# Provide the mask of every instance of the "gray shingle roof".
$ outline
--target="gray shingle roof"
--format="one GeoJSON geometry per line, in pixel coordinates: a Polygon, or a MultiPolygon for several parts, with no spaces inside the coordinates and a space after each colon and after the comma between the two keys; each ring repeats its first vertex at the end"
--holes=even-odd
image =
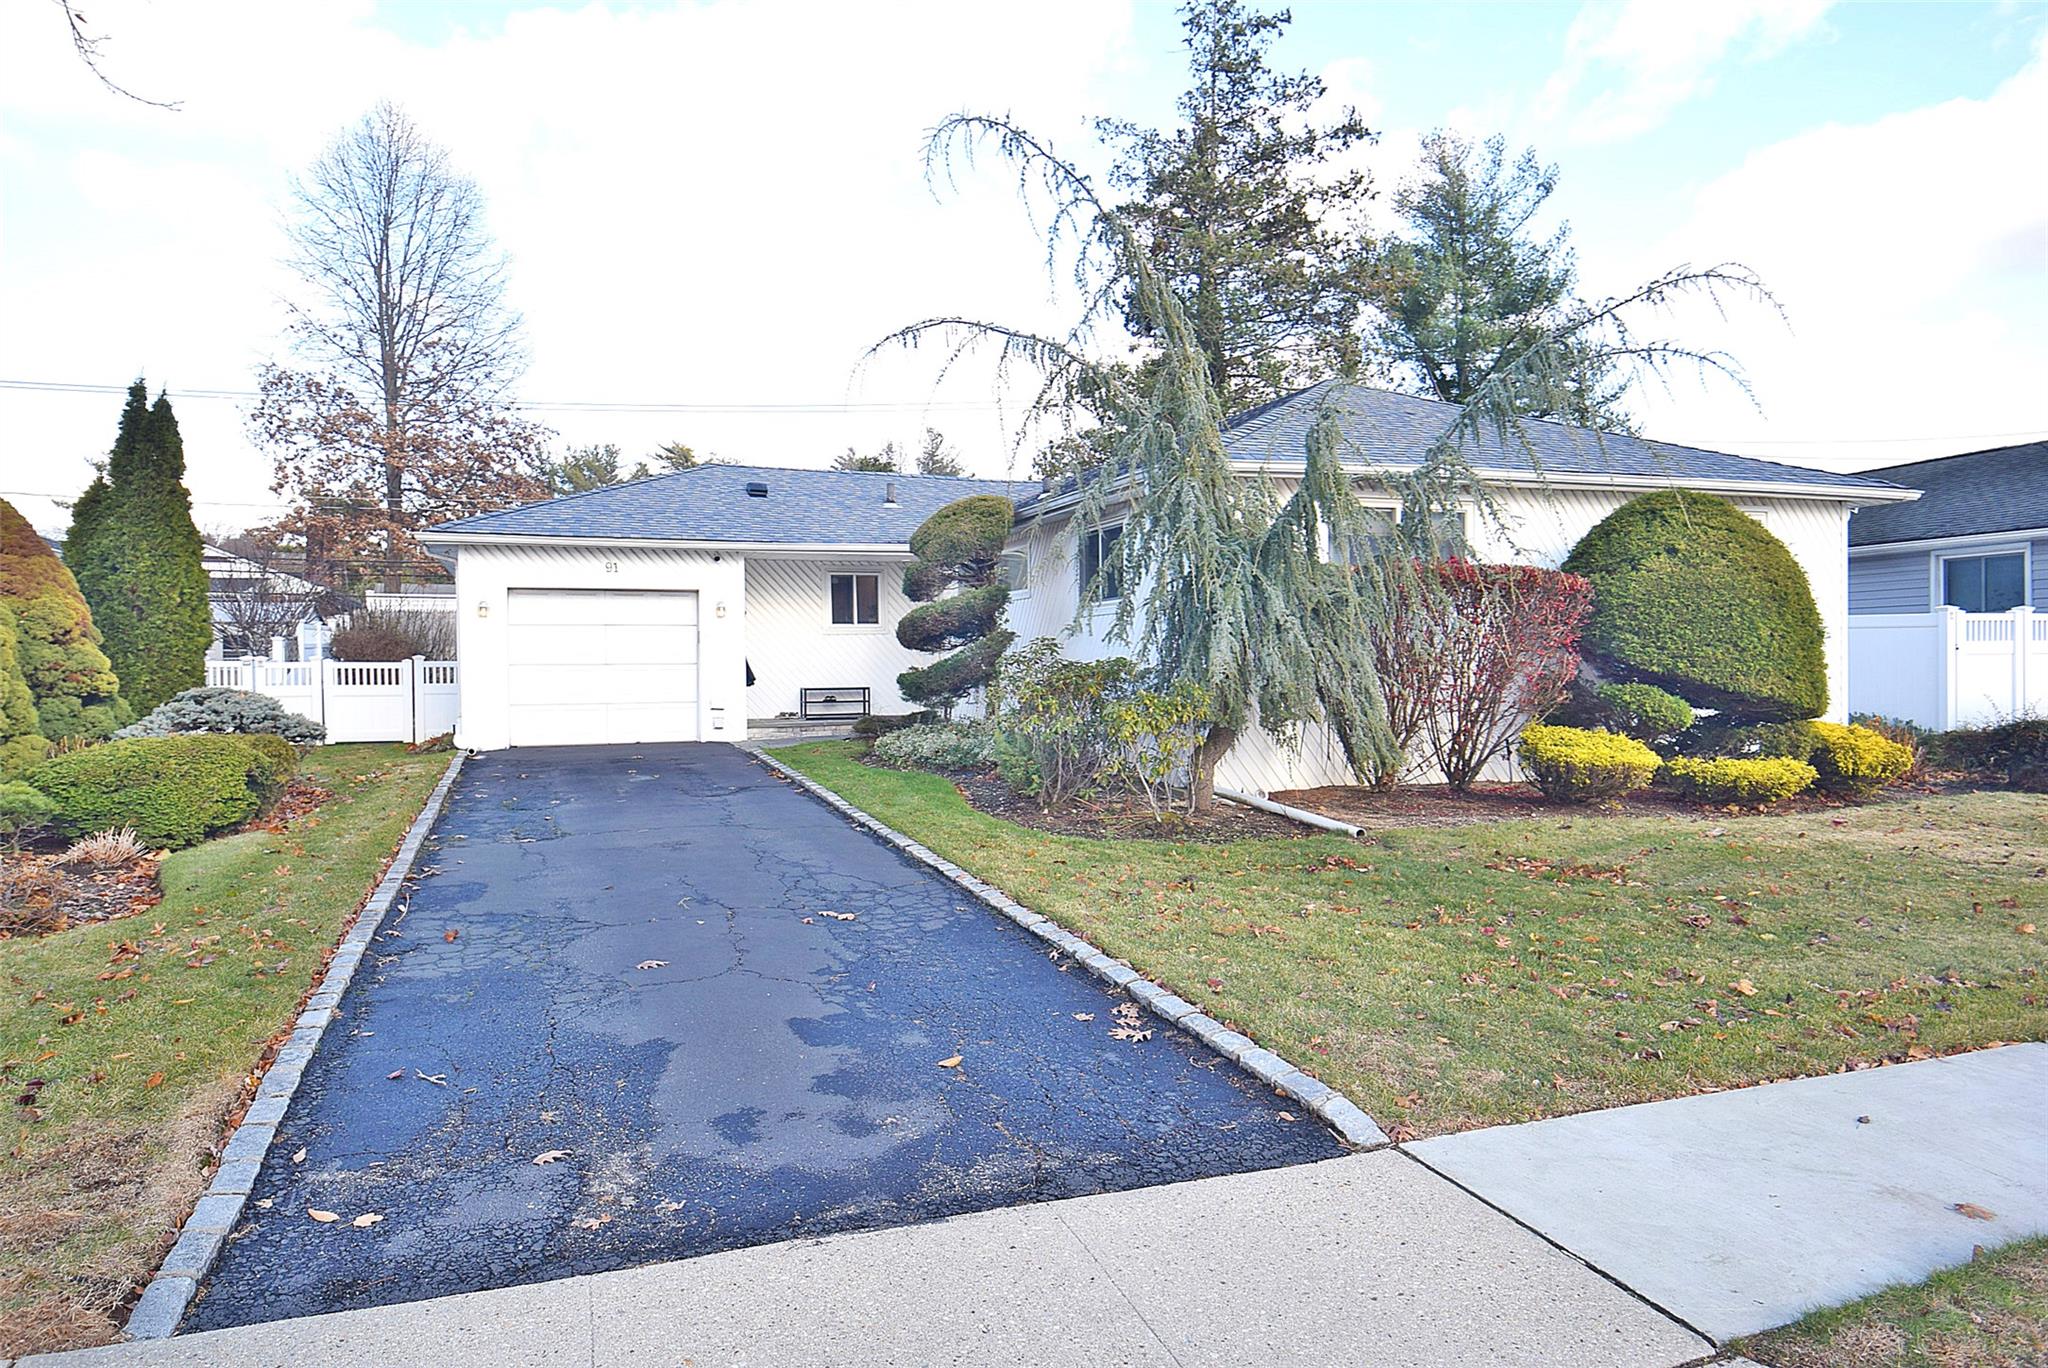
{"type": "Polygon", "coordinates": [[[1860,509],[1851,518],[1849,540],[1853,546],[2048,527],[2048,440],[1967,453],[1873,470],[1866,474],[1925,492],[1916,502],[1860,509]]]}
{"type": "MultiPolygon", "coordinates": [[[[1504,447],[1491,431],[1466,450],[1467,459],[1478,469],[1556,475],[1605,475],[1689,481],[1806,485],[1882,493],[1893,487],[1882,478],[1817,470],[1619,434],[1603,434],[1553,421],[1529,420],[1522,424],[1528,447],[1512,442],[1504,447]]],[[[1345,463],[1396,469],[1415,466],[1455,419],[1456,407],[1443,402],[1328,380],[1233,417],[1225,428],[1226,445],[1233,459],[1252,461],[1300,462],[1305,456],[1307,436],[1326,402],[1335,405],[1346,441],[1345,463]]]]}
{"type": "Polygon", "coordinates": [[[907,545],[911,533],[932,513],[952,501],[982,492],[1017,497],[1036,490],[1036,484],[983,479],[707,464],[693,469],[437,525],[428,532],[486,536],[848,545],[907,545]],[[745,487],[756,481],[767,485],[766,498],[750,497],[745,487]],[[896,503],[885,502],[889,485],[894,484],[896,503]]]}

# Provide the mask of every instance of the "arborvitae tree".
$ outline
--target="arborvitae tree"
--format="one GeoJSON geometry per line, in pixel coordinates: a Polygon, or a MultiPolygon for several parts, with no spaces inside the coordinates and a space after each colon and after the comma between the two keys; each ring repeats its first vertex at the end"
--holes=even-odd
{"type": "Polygon", "coordinates": [[[933,476],[962,477],[967,473],[956,454],[949,449],[943,436],[937,429],[927,427],[916,461],[917,474],[933,476]]]}
{"type": "Polygon", "coordinates": [[[905,595],[920,603],[899,621],[895,635],[906,648],[931,653],[952,651],[933,664],[903,672],[898,678],[898,690],[911,702],[950,713],[962,697],[987,683],[998,659],[1014,640],[1014,633],[1000,626],[1010,590],[998,580],[999,557],[1015,516],[1010,500],[994,495],[976,495],[946,505],[927,518],[913,534],[909,543],[915,559],[903,572],[905,595]],[[941,598],[947,590],[956,587],[962,592],[941,598]]]}
{"type": "MultiPolygon", "coordinates": [[[[1325,84],[1311,73],[1275,73],[1267,52],[1291,20],[1288,12],[1262,13],[1234,0],[1189,0],[1182,7],[1191,83],[1178,102],[1181,126],[1162,132],[1115,120],[1098,120],[1099,131],[1121,152],[1111,182],[1130,197],[1117,212],[1140,241],[1151,266],[1184,303],[1187,322],[1228,412],[1261,403],[1287,390],[1350,370],[1359,358],[1356,326],[1366,269],[1361,216],[1371,188],[1363,173],[1342,168],[1343,155],[1372,136],[1348,108],[1333,122],[1322,121],[1325,84]]],[[[1144,302],[1133,291],[1124,298],[1125,324],[1135,333],[1163,342],[1144,302]]]]}
{"type": "Polygon", "coordinates": [[[167,395],[148,406],[140,379],[131,388],[116,441],[105,470],[80,500],[65,547],[65,559],[79,584],[129,704],[144,712],[182,691],[204,684],[204,658],[214,632],[200,535],[192,519],[181,436],[167,395]]]}
{"type": "Polygon", "coordinates": [[[100,644],[88,607],[70,571],[14,507],[0,499],[0,604],[11,611],[19,636],[20,667],[34,699],[40,733],[53,742],[79,736],[102,738],[133,719],[133,712],[119,693],[119,682],[100,644]]]}

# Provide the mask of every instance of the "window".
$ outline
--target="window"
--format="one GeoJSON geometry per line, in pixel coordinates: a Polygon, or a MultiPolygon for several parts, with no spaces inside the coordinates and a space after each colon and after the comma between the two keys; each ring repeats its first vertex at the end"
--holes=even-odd
{"type": "Polygon", "coordinates": [[[1119,524],[1080,533],[1079,579],[1081,596],[1086,600],[1093,585],[1098,601],[1120,600],[1122,570],[1118,547],[1124,528],[1119,524]],[[1102,575],[1098,585],[1097,578],[1099,571],[1102,575]]]}
{"type": "Polygon", "coordinates": [[[1940,559],[1942,603],[1973,613],[2003,612],[2026,604],[2025,554],[2014,551],[1981,555],[1944,557],[1940,559]]]}
{"type": "Polygon", "coordinates": [[[877,574],[832,574],[830,578],[831,622],[835,625],[874,625],[879,623],[879,580],[877,574]]]}
{"type": "Polygon", "coordinates": [[[1026,555],[1020,552],[1008,552],[1001,555],[998,561],[998,581],[1015,595],[1029,592],[1029,564],[1026,555]]]}
{"type": "Polygon", "coordinates": [[[1368,529],[1362,537],[1332,538],[1329,553],[1331,563],[1355,568],[1374,563],[1396,542],[1395,512],[1386,508],[1367,507],[1361,510],[1368,529]]]}
{"type": "MultiPolygon", "coordinates": [[[[1427,532],[1422,543],[1431,557],[1438,559],[1468,555],[1465,514],[1462,509],[1442,510],[1428,511],[1427,532]]],[[[1422,510],[1411,508],[1403,514],[1403,523],[1413,523],[1424,516],[1422,510]]]]}

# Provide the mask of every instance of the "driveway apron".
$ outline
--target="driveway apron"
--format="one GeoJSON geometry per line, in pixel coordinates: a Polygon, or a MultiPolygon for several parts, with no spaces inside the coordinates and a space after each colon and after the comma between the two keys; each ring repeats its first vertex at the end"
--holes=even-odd
{"type": "Polygon", "coordinates": [[[1121,998],[1014,926],[727,745],[681,745],[498,751],[467,766],[433,835],[411,897],[392,913],[309,1068],[260,1174],[251,1203],[187,1322],[214,1328],[519,1284],[758,1244],[1333,1157],[1341,1149],[1326,1131],[1188,1036],[1147,1016],[1137,1040],[1113,1037],[1121,998]]]}

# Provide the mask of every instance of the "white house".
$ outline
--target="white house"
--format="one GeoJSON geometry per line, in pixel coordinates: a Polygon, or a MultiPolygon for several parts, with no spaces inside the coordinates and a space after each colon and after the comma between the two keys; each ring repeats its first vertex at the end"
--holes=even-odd
{"type": "MultiPolygon", "coordinates": [[[[422,539],[454,568],[462,689],[458,742],[475,748],[566,743],[744,739],[750,722],[810,711],[841,715],[863,706],[878,713],[904,710],[895,675],[930,659],[897,645],[893,625],[909,606],[899,586],[910,534],[937,507],[974,492],[1004,493],[1019,503],[1007,564],[1014,591],[1009,624],[1024,638],[1058,636],[1077,657],[1128,651],[1104,638],[1114,607],[1101,604],[1074,621],[1091,539],[1118,535],[1114,521],[1076,536],[1076,488],[882,474],[709,466],[443,525],[422,539]]],[[[1528,450],[1477,450],[1472,459],[1494,497],[1502,525],[1468,511],[1465,532],[1481,559],[1556,565],[1591,525],[1641,491],[1680,486],[1728,496],[1784,540],[1805,569],[1828,629],[1831,715],[1843,716],[1846,693],[1847,527],[1853,507],[1914,497],[1886,482],[1532,421],[1528,450]]],[[[1326,383],[1235,418],[1226,432],[1230,454],[1246,477],[1285,481],[1302,467],[1306,435],[1323,404],[1337,405],[1363,502],[1399,512],[1373,474],[1412,466],[1452,421],[1449,405],[1357,387],[1326,383]]],[[[1218,778],[1228,786],[1262,792],[1349,779],[1333,748],[1313,734],[1292,752],[1255,733],[1239,743],[1218,778]]]]}

